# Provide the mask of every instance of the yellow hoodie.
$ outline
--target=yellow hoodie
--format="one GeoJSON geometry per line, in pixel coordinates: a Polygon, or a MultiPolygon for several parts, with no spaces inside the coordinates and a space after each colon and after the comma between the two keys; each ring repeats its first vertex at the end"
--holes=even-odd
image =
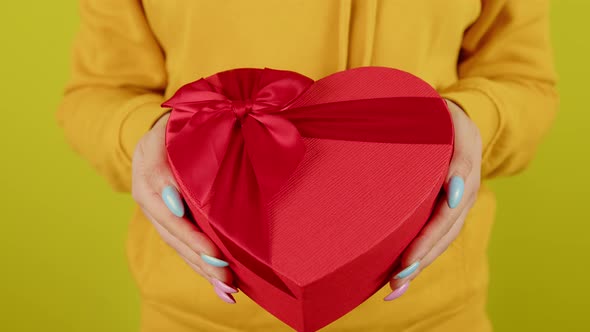
{"type": "MultiPolygon", "coordinates": [[[[554,71],[548,31],[548,0],[412,0],[173,0],[81,0],[81,27],[74,45],[72,75],[58,113],[58,119],[70,144],[108,180],[116,191],[129,191],[131,182],[131,155],[139,139],[165,111],[159,105],[182,85],[199,78],[236,67],[267,67],[296,71],[315,79],[349,68],[370,65],[395,67],[415,74],[430,83],[445,97],[460,105],[480,129],[484,147],[482,172],[484,179],[514,174],[525,168],[552,122],[557,108],[554,71]]],[[[487,331],[491,329],[485,310],[488,277],[486,251],[495,209],[494,195],[483,185],[481,191],[460,235],[450,248],[418,277],[404,296],[392,302],[381,301],[390,290],[386,287],[349,314],[327,327],[324,331],[487,331]]],[[[236,295],[237,305],[229,305],[217,299],[209,283],[195,273],[162,241],[140,211],[136,211],[130,225],[128,244],[129,263],[142,297],[141,331],[289,331],[287,327],[240,293],[236,295]]]]}

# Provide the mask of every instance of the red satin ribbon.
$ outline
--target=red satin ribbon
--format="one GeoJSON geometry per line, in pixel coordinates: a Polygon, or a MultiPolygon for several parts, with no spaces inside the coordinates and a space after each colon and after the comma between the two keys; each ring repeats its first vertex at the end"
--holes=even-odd
{"type": "Polygon", "coordinates": [[[171,165],[187,201],[195,202],[207,213],[224,246],[234,257],[254,271],[258,271],[279,288],[288,291],[263,262],[269,258],[269,225],[265,213],[265,203],[277,193],[297,168],[305,153],[305,147],[302,137],[368,142],[401,143],[449,144],[448,117],[441,109],[447,109],[444,101],[425,83],[407,82],[405,90],[388,83],[380,83],[378,75],[389,75],[393,69],[382,69],[372,79],[361,72],[355,82],[351,82],[335,77],[325,85],[293,72],[268,69],[236,69],[217,74],[183,86],[163,106],[173,109],[167,128],[166,144],[171,165]]]}

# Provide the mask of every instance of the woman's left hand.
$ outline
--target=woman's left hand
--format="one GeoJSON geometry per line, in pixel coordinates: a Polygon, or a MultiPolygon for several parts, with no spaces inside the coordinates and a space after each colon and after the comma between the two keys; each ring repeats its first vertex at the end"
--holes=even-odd
{"type": "Polygon", "coordinates": [[[451,161],[448,175],[444,185],[445,196],[436,205],[428,222],[402,255],[401,262],[401,271],[397,272],[390,282],[392,292],[384,300],[388,301],[396,299],[405,293],[408,288],[410,281],[417,277],[421,271],[428,266],[447,249],[460,233],[468,213],[475,201],[480,185],[482,150],[482,145],[479,130],[459,106],[447,100],[453,123],[455,132],[454,153],[451,161]]]}

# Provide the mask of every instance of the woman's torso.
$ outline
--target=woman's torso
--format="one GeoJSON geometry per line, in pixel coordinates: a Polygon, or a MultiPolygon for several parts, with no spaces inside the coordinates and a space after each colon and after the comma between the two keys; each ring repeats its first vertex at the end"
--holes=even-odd
{"type": "MultiPolygon", "coordinates": [[[[148,23],[165,54],[168,79],[166,94],[167,98],[185,83],[225,70],[238,67],[266,67],[296,71],[315,79],[348,68],[371,65],[399,68],[422,78],[439,90],[457,81],[457,61],[464,31],[476,20],[481,9],[481,2],[474,0],[439,1],[435,0],[290,0],[222,1],[200,0],[143,0],[144,8],[148,23]]],[[[484,188],[459,237],[443,255],[414,281],[405,296],[389,304],[381,300],[389,292],[386,287],[345,317],[327,327],[325,331],[416,331],[431,328],[435,331],[478,331],[490,328],[484,313],[487,284],[487,266],[485,254],[494,211],[494,196],[484,188]]],[[[182,260],[160,240],[149,222],[138,211],[131,222],[128,244],[130,266],[142,294],[142,323],[144,331],[289,331],[287,327],[240,293],[236,297],[238,304],[231,306],[217,299],[210,285],[186,266],[182,260]]]]}

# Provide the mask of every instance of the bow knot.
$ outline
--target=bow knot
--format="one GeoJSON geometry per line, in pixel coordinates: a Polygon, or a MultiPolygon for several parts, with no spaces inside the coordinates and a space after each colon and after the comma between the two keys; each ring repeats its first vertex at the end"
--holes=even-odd
{"type": "Polygon", "coordinates": [[[246,101],[238,100],[235,100],[231,101],[231,108],[234,114],[238,120],[242,123],[247,115],[251,113],[253,109],[253,102],[250,100],[244,100],[246,101]]]}

